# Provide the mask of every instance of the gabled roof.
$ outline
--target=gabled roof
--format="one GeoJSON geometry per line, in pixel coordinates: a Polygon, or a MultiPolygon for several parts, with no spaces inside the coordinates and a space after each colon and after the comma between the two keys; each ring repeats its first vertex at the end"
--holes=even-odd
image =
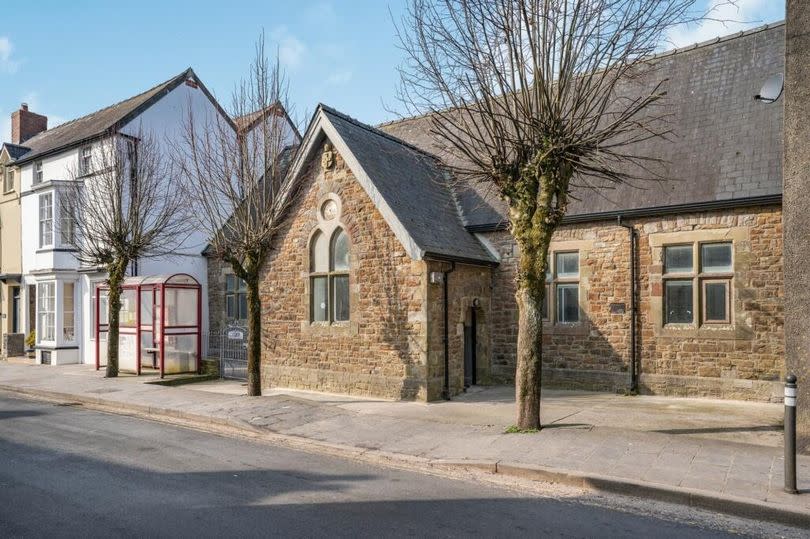
{"type": "MultiPolygon", "coordinates": [[[[664,208],[685,212],[691,207],[703,207],[711,204],[750,205],[764,201],[778,201],[782,191],[782,146],[783,102],[766,104],[753,98],[771,75],[784,72],[784,23],[776,23],[658,55],[655,60],[657,67],[653,76],[666,80],[667,97],[663,109],[673,133],[669,139],[651,139],[638,144],[631,150],[634,154],[658,157],[666,161],[658,173],[669,181],[637,181],[596,191],[585,188],[575,188],[567,213],[567,221],[594,219],[614,213],[638,214],[664,208]]],[[[492,184],[456,184],[455,190],[467,226],[473,231],[501,227],[508,221],[508,210],[492,184]]],[[[431,136],[431,116],[420,116],[392,122],[379,126],[382,130],[439,156],[451,165],[460,163],[431,136]]]]}
{"type": "Polygon", "coordinates": [[[192,69],[188,68],[181,73],[135,96],[95,112],[44,131],[25,141],[24,146],[28,151],[16,159],[17,163],[21,164],[46,155],[69,148],[100,137],[111,130],[121,127],[185,81],[193,78],[219,109],[219,106],[202,85],[192,69]]]}
{"type": "Polygon", "coordinates": [[[386,221],[411,258],[417,260],[428,258],[443,259],[489,265],[497,263],[494,257],[462,224],[458,208],[449,185],[450,179],[436,157],[392,136],[349,117],[323,104],[319,104],[291,169],[293,176],[298,176],[326,138],[333,144],[386,221]]]}
{"type": "Polygon", "coordinates": [[[30,150],[23,146],[10,143],[3,143],[0,147],[0,154],[3,150],[7,151],[7,152],[11,160],[16,160],[30,150]]]}

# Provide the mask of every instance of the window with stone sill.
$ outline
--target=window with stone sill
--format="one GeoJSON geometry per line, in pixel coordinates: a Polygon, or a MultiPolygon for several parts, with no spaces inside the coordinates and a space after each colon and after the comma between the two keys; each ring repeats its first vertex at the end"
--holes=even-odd
{"type": "Polygon", "coordinates": [[[330,239],[320,230],[312,237],[310,248],[310,321],[330,323],[348,321],[350,313],[349,274],[349,244],[348,237],[342,228],[336,228],[330,239]]]}
{"type": "Polygon", "coordinates": [[[542,306],[542,317],[544,321],[551,322],[550,314],[554,314],[554,322],[561,324],[577,324],[580,320],[579,297],[579,283],[580,279],[579,264],[579,251],[570,252],[554,252],[551,257],[553,263],[549,265],[546,275],[546,290],[545,299],[542,306]]]}
{"type": "Polygon", "coordinates": [[[731,242],[697,242],[685,244],[669,245],[664,247],[663,299],[663,324],[674,326],[703,326],[708,327],[731,324],[731,302],[734,275],[733,268],[733,246],[731,242]]]}

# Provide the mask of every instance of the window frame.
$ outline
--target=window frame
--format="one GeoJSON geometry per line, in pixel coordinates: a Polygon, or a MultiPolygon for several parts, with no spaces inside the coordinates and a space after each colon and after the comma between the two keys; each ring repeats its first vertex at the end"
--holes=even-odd
{"type": "Polygon", "coordinates": [[[583,311],[581,303],[581,252],[577,249],[561,249],[549,253],[549,262],[547,262],[545,302],[541,309],[546,308],[546,316],[541,318],[545,322],[563,326],[575,326],[583,322],[583,311]],[[564,287],[576,284],[577,296],[577,319],[573,321],[562,320],[559,312],[558,297],[560,286],[564,287]],[[570,274],[560,275],[558,269],[558,256],[571,254],[577,254],[577,275],[570,274]]]}
{"type": "Polygon", "coordinates": [[[735,260],[734,241],[727,239],[686,242],[674,242],[662,246],[662,323],[663,327],[680,328],[727,327],[733,325],[734,318],[733,314],[734,274],[735,260]],[[688,322],[669,322],[667,304],[667,281],[691,281],[692,295],[692,320],[688,322]],[[706,313],[706,283],[724,283],[726,287],[726,318],[722,320],[708,320],[706,313]],[[730,252],[730,265],[728,271],[703,271],[703,246],[708,245],[719,245],[728,245],[730,252]],[[690,246],[692,250],[692,264],[691,271],[668,272],[666,262],[666,249],[680,246],[690,246]]]}
{"type": "Polygon", "coordinates": [[[7,165],[3,165],[3,193],[9,193],[14,191],[14,167],[7,165]]]}
{"type": "Polygon", "coordinates": [[[75,281],[65,281],[61,283],[62,289],[62,340],[67,343],[72,343],[76,342],[76,309],[79,302],[76,301],[77,286],[75,281]],[[70,303],[71,309],[68,309],[68,298],[70,298],[70,303]],[[69,286],[71,289],[71,294],[66,293],[69,286]],[[70,318],[70,324],[68,324],[68,318],[70,318]],[[68,335],[68,329],[72,331],[68,335]]]}
{"type": "Polygon", "coordinates": [[[225,316],[228,321],[242,322],[247,320],[247,286],[245,281],[232,273],[227,273],[225,281],[225,291],[224,295],[225,301],[225,316]],[[229,297],[233,299],[233,304],[237,316],[231,316],[228,309],[229,297]],[[241,306],[240,297],[243,297],[245,306],[244,318],[240,317],[240,304],[241,306]],[[232,288],[230,285],[231,282],[235,284],[232,288]]]}
{"type": "Polygon", "coordinates": [[[38,244],[40,249],[53,247],[55,239],[54,228],[54,192],[41,193],[38,197],[38,244]],[[43,199],[49,199],[48,210],[48,217],[43,217],[43,199]],[[47,232],[48,242],[44,241],[47,232]]]}
{"type": "Polygon", "coordinates": [[[76,234],[76,222],[69,210],[65,205],[60,202],[59,207],[59,241],[60,245],[70,247],[75,246],[76,234]]]}
{"type": "Polygon", "coordinates": [[[701,304],[701,319],[703,324],[708,324],[727,325],[731,323],[731,286],[730,279],[704,278],[701,282],[701,292],[703,300],[701,304]],[[726,287],[725,296],[725,318],[721,320],[717,319],[709,320],[707,314],[707,307],[708,301],[706,301],[707,295],[706,290],[707,284],[722,284],[726,287]]]}
{"type": "Polygon", "coordinates": [[[36,185],[43,183],[44,179],[44,174],[43,161],[39,160],[34,162],[33,169],[33,184],[36,185]]]}
{"type": "Polygon", "coordinates": [[[37,343],[41,343],[45,342],[52,343],[56,343],[56,281],[44,281],[37,283],[36,291],[37,297],[37,320],[36,329],[37,343]],[[50,294],[43,294],[46,290],[50,290],[50,294]],[[48,328],[50,332],[44,330],[48,328]]]}
{"type": "Polygon", "coordinates": [[[92,145],[86,145],[81,147],[80,147],[78,155],[79,165],[79,172],[80,176],[84,176],[92,174],[92,145]],[[88,162],[84,162],[87,158],[88,162]],[[87,152],[87,155],[84,154],[87,152]]]}
{"type": "Polygon", "coordinates": [[[334,325],[345,324],[351,322],[351,241],[346,230],[343,226],[336,226],[329,235],[321,227],[310,237],[309,248],[309,273],[308,277],[309,289],[309,324],[334,325]],[[336,311],[337,306],[335,281],[341,278],[346,278],[348,294],[346,298],[348,316],[344,319],[338,319],[336,311]],[[326,283],[325,301],[326,305],[325,309],[326,315],[324,320],[316,320],[315,295],[315,281],[323,278],[326,283]],[[326,247],[327,251],[327,271],[314,271],[314,267],[316,242],[321,235],[327,239],[326,247]],[[335,269],[335,246],[340,234],[344,234],[347,242],[347,248],[348,264],[346,269],[335,269]]]}

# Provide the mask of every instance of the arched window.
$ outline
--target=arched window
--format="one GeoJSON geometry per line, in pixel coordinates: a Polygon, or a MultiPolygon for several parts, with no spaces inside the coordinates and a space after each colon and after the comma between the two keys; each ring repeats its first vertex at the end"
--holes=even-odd
{"type": "Polygon", "coordinates": [[[329,240],[322,231],[317,231],[311,240],[310,249],[310,282],[311,320],[315,322],[336,322],[349,320],[349,245],[348,238],[343,229],[337,228],[329,240]]]}

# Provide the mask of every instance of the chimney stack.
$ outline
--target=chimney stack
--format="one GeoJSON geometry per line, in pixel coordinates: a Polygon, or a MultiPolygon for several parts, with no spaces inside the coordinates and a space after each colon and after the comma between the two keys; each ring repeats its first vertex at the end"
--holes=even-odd
{"type": "Polygon", "coordinates": [[[41,132],[47,130],[47,117],[43,115],[37,114],[29,111],[27,103],[22,103],[20,109],[12,113],[11,117],[12,123],[12,144],[21,144],[41,132]]]}

